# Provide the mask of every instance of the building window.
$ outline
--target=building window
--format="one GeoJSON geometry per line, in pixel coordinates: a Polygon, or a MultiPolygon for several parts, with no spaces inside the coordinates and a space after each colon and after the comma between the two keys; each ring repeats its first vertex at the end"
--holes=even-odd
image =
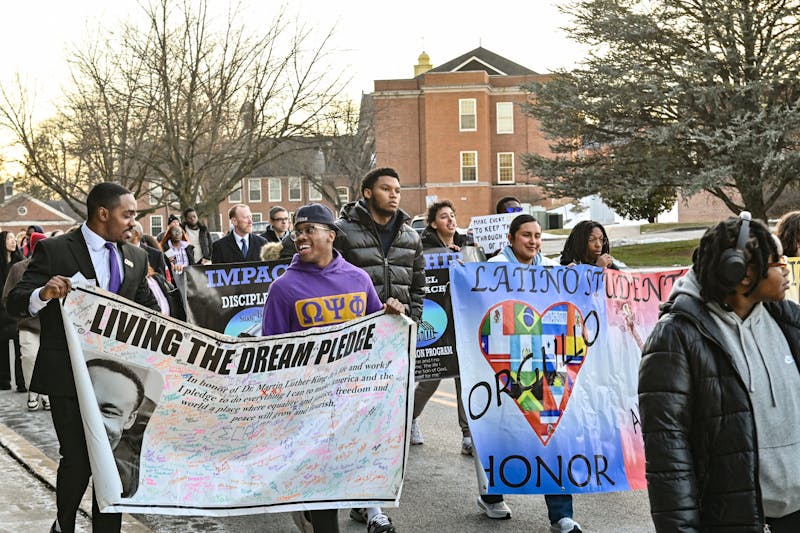
{"type": "Polygon", "coordinates": [[[248,181],[248,198],[249,202],[261,202],[261,178],[250,178],[248,181]]]}
{"type": "Polygon", "coordinates": [[[312,180],[308,180],[308,201],[313,201],[317,202],[322,200],[322,195],[321,191],[316,188],[312,180]]]}
{"type": "Polygon", "coordinates": [[[498,174],[498,184],[505,184],[514,183],[515,179],[514,170],[514,152],[501,152],[497,154],[498,174]]]}
{"type": "Polygon", "coordinates": [[[262,222],[262,213],[251,213],[253,223],[258,223],[262,222]]]}
{"type": "Polygon", "coordinates": [[[344,204],[349,202],[350,193],[350,189],[347,187],[337,187],[336,190],[339,201],[344,204]]]}
{"type": "Polygon", "coordinates": [[[281,178],[269,178],[268,183],[268,194],[270,202],[280,202],[282,197],[281,182],[281,178]]]}
{"type": "Polygon", "coordinates": [[[228,201],[232,203],[241,203],[242,201],[242,190],[241,183],[238,188],[229,194],[228,201]]]}
{"type": "Polygon", "coordinates": [[[150,190],[149,199],[149,204],[152,206],[158,205],[162,198],[163,192],[161,185],[153,185],[150,190]]]}
{"type": "Polygon", "coordinates": [[[459,127],[460,131],[476,131],[476,99],[459,99],[459,127]]]}
{"type": "Polygon", "coordinates": [[[302,201],[301,178],[297,177],[289,177],[288,180],[288,197],[289,201],[302,201]]]}
{"type": "Polygon", "coordinates": [[[477,182],[478,178],[477,171],[477,159],[478,155],[477,151],[465,151],[460,153],[461,182],[477,182]]]}
{"type": "Polygon", "coordinates": [[[151,215],[150,219],[150,223],[151,235],[155,236],[163,231],[163,219],[161,215],[151,215]]]}
{"type": "Polygon", "coordinates": [[[514,134],[513,113],[513,102],[499,102],[496,104],[497,116],[497,134],[514,134]]]}

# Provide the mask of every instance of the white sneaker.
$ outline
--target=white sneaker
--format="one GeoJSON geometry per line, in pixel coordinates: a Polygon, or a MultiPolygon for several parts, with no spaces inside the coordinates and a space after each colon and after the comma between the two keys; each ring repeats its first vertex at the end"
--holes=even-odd
{"type": "Polygon", "coordinates": [[[551,524],[550,529],[551,533],[582,533],[582,529],[581,529],[579,524],[575,522],[572,518],[564,517],[555,524],[551,524]]]}
{"type": "Polygon", "coordinates": [[[462,438],[461,454],[471,456],[473,455],[473,442],[471,437],[466,436],[462,438]]]}
{"type": "Polygon", "coordinates": [[[510,519],[512,514],[510,509],[506,503],[502,501],[495,503],[488,503],[479,497],[478,496],[477,503],[478,507],[486,514],[486,516],[492,519],[510,519]]]}
{"type": "Polygon", "coordinates": [[[410,433],[410,445],[423,445],[424,441],[420,427],[417,419],[413,419],[412,421],[410,433]]]}

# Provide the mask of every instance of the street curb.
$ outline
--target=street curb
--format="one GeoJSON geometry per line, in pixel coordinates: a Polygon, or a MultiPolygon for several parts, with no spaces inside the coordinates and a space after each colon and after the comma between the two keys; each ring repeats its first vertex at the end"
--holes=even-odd
{"type": "MultiPolygon", "coordinates": [[[[57,467],[57,463],[16,432],[4,424],[0,423],[0,446],[8,451],[10,455],[35,476],[55,491],[57,467]]],[[[122,531],[126,533],[152,533],[152,530],[128,514],[122,514],[122,531]]],[[[79,510],[88,517],[91,517],[92,501],[88,491],[83,497],[79,510]]],[[[55,508],[52,513],[55,517],[55,508]]]]}

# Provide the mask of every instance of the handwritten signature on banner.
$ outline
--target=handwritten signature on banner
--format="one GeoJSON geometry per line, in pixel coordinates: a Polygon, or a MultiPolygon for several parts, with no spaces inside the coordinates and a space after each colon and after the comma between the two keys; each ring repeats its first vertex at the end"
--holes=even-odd
{"type": "Polygon", "coordinates": [[[141,440],[139,487],[130,499],[111,494],[101,495],[109,511],[184,514],[230,515],[303,509],[397,504],[402,484],[406,457],[406,439],[415,327],[408,318],[378,314],[337,325],[280,336],[238,340],[161,316],[117,298],[90,289],[71,292],[64,305],[67,315],[79,334],[84,358],[107,357],[155,371],[163,384],[141,440]]]}

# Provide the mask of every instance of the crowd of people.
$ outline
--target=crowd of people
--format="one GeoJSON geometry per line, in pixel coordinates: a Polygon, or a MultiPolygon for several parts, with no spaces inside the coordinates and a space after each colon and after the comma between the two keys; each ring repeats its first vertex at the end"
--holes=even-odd
{"type": "MultiPolygon", "coordinates": [[[[250,207],[239,203],[229,209],[230,232],[215,242],[193,207],[170,219],[166,230],[153,238],[135,221],[136,201],[131,193],[117,184],[98,183],[87,197],[87,222],[56,238],[31,225],[23,236],[1,231],[0,275],[4,286],[0,318],[0,389],[11,389],[11,360],[16,361],[16,389],[28,393],[27,409],[50,409],[60,448],[56,517],[51,532],[73,532],[77,508],[91,474],[58,302],[70,290],[70,277],[79,272],[102,287],[179,320],[187,318],[179,283],[185,269],[194,265],[256,261],[282,257],[292,260],[285,273],[272,283],[263,312],[262,335],[294,332],[383,310],[421,321],[426,282],[423,253],[439,250],[459,252],[469,245],[466,236],[458,232],[453,204],[445,199],[429,206],[424,230],[420,236],[409,225],[410,217],[400,208],[401,178],[392,168],[377,168],[362,178],[360,199],[345,206],[337,217],[325,205],[310,203],[297,210],[292,228],[288,210],[278,205],[269,210],[270,225],[262,235],[254,234],[250,207]],[[310,298],[366,301],[356,315],[311,321],[298,313],[296,302],[310,298]]],[[[787,254],[795,256],[800,245],[800,211],[783,216],[773,237],[766,226],[744,214],[713,225],[703,236],[688,273],[676,283],[653,332],[644,344],[638,387],[652,516],[657,531],[800,531],[800,425],[786,422],[800,420],[800,307],[784,299],[788,284],[787,254]]],[[[557,259],[542,254],[542,225],[512,196],[498,200],[495,213],[518,213],[510,222],[506,244],[485,260],[535,266],[585,265],[618,270],[604,226],[592,220],[574,226],[557,259]]],[[[581,526],[573,518],[573,497],[568,494],[545,495],[551,532],[581,532],[581,526]]],[[[302,532],[335,533],[340,529],[337,509],[292,513],[293,521],[302,532]]],[[[424,444],[420,418],[440,381],[417,382],[409,440],[412,445],[424,444]]],[[[366,524],[368,533],[392,533],[397,528],[380,507],[350,509],[349,518],[366,524]]],[[[513,513],[501,495],[478,494],[477,507],[490,519],[510,519],[513,513]]],[[[93,530],[119,532],[120,514],[100,513],[93,500],[93,530]]],[[[475,455],[456,377],[462,454],[475,455]]]]}

